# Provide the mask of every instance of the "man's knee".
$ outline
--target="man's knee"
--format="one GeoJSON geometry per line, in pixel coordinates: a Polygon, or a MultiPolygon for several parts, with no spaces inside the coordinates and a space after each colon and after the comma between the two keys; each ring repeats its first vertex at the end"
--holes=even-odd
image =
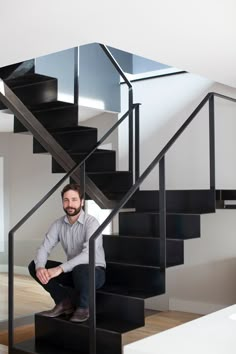
{"type": "Polygon", "coordinates": [[[83,274],[81,273],[85,274],[83,273],[88,274],[89,272],[89,265],[87,264],[80,264],[76,266],[75,266],[72,271],[75,274],[83,274]]]}
{"type": "Polygon", "coordinates": [[[75,266],[72,271],[73,278],[74,282],[78,282],[80,283],[88,280],[89,276],[89,269],[88,264],[81,264],[76,266],[75,266]]]}

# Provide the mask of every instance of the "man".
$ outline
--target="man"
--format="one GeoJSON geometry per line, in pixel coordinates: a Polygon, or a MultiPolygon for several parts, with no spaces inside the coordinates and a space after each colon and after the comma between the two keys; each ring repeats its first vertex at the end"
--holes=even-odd
{"type": "MultiPolygon", "coordinates": [[[[29,271],[32,277],[48,292],[49,292],[55,303],[55,307],[50,310],[42,312],[43,316],[56,317],[65,314],[73,314],[69,321],[78,322],[86,321],[89,317],[89,271],[88,267],[89,259],[89,239],[99,226],[98,221],[92,216],[85,214],[82,208],[84,200],[81,194],[79,185],[75,184],[67,184],[61,192],[63,208],[66,214],[54,222],[47,233],[42,244],[38,250],[35,259],[29,264],[29,271]],[[47,260],[51,250],[60,242],[67,256],[67,261],[63,263],[47,260]]],[[[96,239],[96,249],[95,256],[96,268],[95,272],[96,288],[100,288],[105,283],[105,269],[106,265],[102,240],[102,234],[96,239]]]]}

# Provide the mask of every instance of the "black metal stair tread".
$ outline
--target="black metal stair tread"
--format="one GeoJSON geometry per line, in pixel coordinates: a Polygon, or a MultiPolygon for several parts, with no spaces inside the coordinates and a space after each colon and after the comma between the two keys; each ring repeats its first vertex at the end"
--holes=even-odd
{"type": "Polygon", "coordinates": [[[88,175],[98,175],[109,174],[107,175],[111,174],[112,176],[112,174],[116,175],[123,174],[131,175],[131,172],[127,171],[105,171],[107,172],[102,171],[100,172],[88,172],[88,175]]]}
{"type": "Polygon", "coordinates": [[[122,261],[110,261],[105,263],[107,263],[107,265],[112,264],[118,265],[120,266],[124,266],[140,268],[153,269],[160,269],[160,267],[158,266],[154,266],[146,265],[131,263],[125,263],[122,261]]]}
{"type": "MultiPolygon", "coordinates": [[[[136,238],[138,239],[143,238],[144,240],[151,239],[155,240],[159,238],[158,236],[152,237],[154,236],[148,235],[150,236],[135,236],[122,234],[114,233],[110,235],[108,234],[103,234],[103,237],[120,237],[129,239],[133,239],[132,240],[136,238]]],[[[177,239],[169,237],[166,237],[166,240],[174,241],[177,242],[181,242],[181,244],[183,240],[181,239],[177,239]]]]}
{"type": "Polygon", "coordinates": [[[221,190],[216,190],[216,199],[219,200],[236,200],[236,190],[232,189],[219,189],[221,190]]]}
{"type": "MultiPolygon", "coordinates": [[[[93,156],[93,154],[98,154],[109,153],[113,154],[115,151],[116,150],[112,150],[100,149],[98,147],[98,150],[97,148],[91,156],[93,156]]],[[[79,155],[85,155],[90,153],[89,151],[87,152],[70,152],[71,157],[79,155]]]]}
{"type": "MultiPolygon", "coordinates": [[[[130,321],[121,320],[117,319],[106,318],[106,315],[101,314],[97,314],[96,323],[96,327],[98,331],[104,331],[112,333],[120,333],[118,334],[124,333],[128,331],[130,331],[138,327],[137,324],[130,321]]],[[[57,321],[64,322],[63,326],[75,326],[89,328],[89,320],[80,323],[76,323],[69,321],[69,317],[62,316],[50,320],[53,321],[57,321]]],[[[36,315],[45,318],[45,317],[40,315],[40,312],[36,315]]]]}
{"type": "Polygon", "coordinates": [[[138,327],[137,324],[131,322],[118,320],[110,320],[112,319],[107,320],[99,315],[97,315],[97,328],[100,328],[104,330],[108,330],[109,332],[124,333],[135,329],[138,327]]]}
{"type": "Polygon", "coordinates": [[[47,130],[52,133],[55,134],[59,134],[72,133],[77,132],[81,133],[87,131],[96,131],[97,129],[97,128],[82,126],[70,126],[66,127],[53,129],[54,128],[48,128],[47,130]]]}
{"type": "Polygon", "coordinates": [[[49,343],[46,343],[41,341],[40,343],[36,345],[34,337],[30,339],[19,343],[18,343],[14,345],[14,350],[15,348],[19,350],[19,354],[21,353],[48,354],[86,354],[88,353],[75,351],[67,348],[57,347],[49,343]]]}
{"type": "MultiPolygon", "coordinates": [[[[96,149],[93,153],[88,159],[94,155],[105,154],[103,153],[114,154],[115,152],[115,150],[98,149],[96,149]]],[[[90,151],[80,152],[76,152],[68,150],[66,150],[70,155],[72,158],[77,156],[84,155],[85,158],[86,156],[86,155],[90,153],[90,151]]],[[[107,171],[110,172],[115,172],[113,171],[107,171]]]]}
{"type": "Polygon", "coordinates": [[[14,79],[6,80],[6,84],[11,88],[15,88],[14,89],[18,87],[28,86],[40,83],[40,82],[52,80],[54,81],[57,80],[53,77],[48,76],[39,74],[28,74],[21,77],[19,77],[14,79]]]}
{"type": "MultiPolygon", "coordinates": [[[[142,214],[149,215],[158,215],[161,213],[157,211],[127,211],[123,213],[130,214],[140,214],[144,215],[142,214]]],[[[166,212],[166,215],[173,215],[194,216],[198,216],[201,214],[197,213],[192,213],[176,212],[166,212]]]]}
{"type": "Polygon", "coordinates": [[[53,101],[51,102],[47,102],[36,105],[27,106],[31,111],[36,112],[47,110],[55,110],[67,107],[72,107],[77,106],[76,104],[62,101],[53,101]]]}
{"type": "Polygon", "coordinates": [[[104,293],[113,294],[129,297],[133,298],[144,299],[152,297],[158,295],[160,295],[160,293],[158,294],[154,289],[153,291],[144,289],[137,289],[119,286],[117,285],[111,285],[105,284],[99,291],[104,293]]]}
{"type": "MultiPolygon", "coordinates": [[[[116,293],[111,290],[113,290],[113,286],[105,284],[102,288],[97,289],[96,292],[98,294],[115,296],[121,298],[137,299],[137,296],[133,296],[129,294],[128,296],[120,290],[116,293]]],[[[140,299],[139,297],[138,299],[140,299]]]]}
{"type": "MultiPolygon", "coordinates": [[[[215,204],[215,191],[210,189],[190,189],[182,190],[180,189],[170,190],[166,189],[166,208],[168,212],[175,212],[189,214],[207,214],[215,212],[216,205],[215,204]]],[[[159,209],[159,190],[140,190],[136,195],[136,209],[140,211],[154,211],[159,209]]]]}

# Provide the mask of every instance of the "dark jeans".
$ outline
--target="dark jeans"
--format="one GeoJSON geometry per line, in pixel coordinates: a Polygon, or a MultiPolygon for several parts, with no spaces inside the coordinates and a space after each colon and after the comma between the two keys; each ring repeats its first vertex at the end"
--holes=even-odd
{"type": "MultiPolygon", "coordinates": [[[[35,264],[33,260],[28,267],[30,275],[49,293],[55,302],[57,304],[66,298],[70,298],[73,303],[78,307],[87,308],[89,305],[89,268],[88,264],[82,264],[73,268],[72,272],[62,273],[57,277],[53,278],[46,284],[42,284],[36,276],[35,264]]],[[[96,283],[96,289],[102,287],[105,282],[105,269],[101,267],[96,267],[95,277],[96,283]]],[[[47,269],[59,266],[62,263],[48,260],[45,267],[47,269]]]]}

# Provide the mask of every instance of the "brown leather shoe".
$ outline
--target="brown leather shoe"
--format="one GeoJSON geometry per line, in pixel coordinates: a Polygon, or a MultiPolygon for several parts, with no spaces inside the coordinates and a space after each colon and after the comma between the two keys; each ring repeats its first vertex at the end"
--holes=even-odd
{"type": "Polygon", "coordinates": [[[77,308],[73,315],[70,319],[70,321],[75,322],[83,322],[87,320],[88,320],[89,316],[89,309],[87,308],[77,308]]]}
{"type": "Polygon", "coordinates": [[[70,300],[69,299],[65,299],[67,300],[64,300],[58,304],[57,303],[53,309],[41,312],[40,314],[47,317],[57,317],[63,314],[70,314],[74,312],[74,307],[70,300]]]}

